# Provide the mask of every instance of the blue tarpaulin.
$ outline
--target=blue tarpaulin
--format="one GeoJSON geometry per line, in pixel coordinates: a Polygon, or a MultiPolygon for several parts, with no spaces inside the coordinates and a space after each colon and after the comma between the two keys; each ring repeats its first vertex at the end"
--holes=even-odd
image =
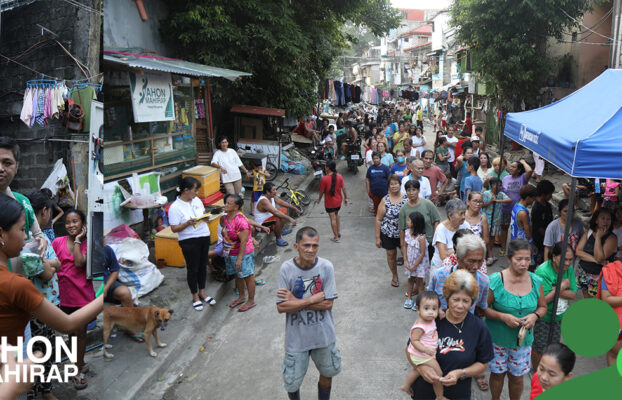
{"type": "Polygon", "coordinates": [[[608,69],[588,84],[564,98],[544,107],[523,112],[507,114],[504,135],[533,151],[574,177],[622,179],[622,69],[608,69]]]}

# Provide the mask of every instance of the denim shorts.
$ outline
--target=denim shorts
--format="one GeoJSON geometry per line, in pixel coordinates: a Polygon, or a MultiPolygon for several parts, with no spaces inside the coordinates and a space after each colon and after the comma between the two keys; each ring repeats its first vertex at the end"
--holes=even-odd
{"type": "Polygon", "coordinates": [[[245,254],[242,259],[241,269],[237,272],[235,264],[237,260],[238,256],[229,256],[225,257],[226,271],[228,275],[237,275],[238,278],[245,278],[254,274],[254,252],[250,252],[252,253],[245,254]]]}
{"type": "Polygon", "coordinates": [[[309,361],[309,355],[313,360],[315,365],[321,376],[332,378],[341,372],[341,356],[339,351],[336,346],[335,342],[326,347],[314,349],[305,352],[297,353],[292,353],[286,352],[282,367],[285,390],[288,392],[296,392],[300,387],[307,372],[309,361]]]}
{"type": "Polygon", "coordinates": [[[528,373],[531,368],[531,353],[532,347],[528,346],[517,348],[511,348],[501,347],[493,343],[494,358],[488,363],[488,368],[492,373],[501,374],[507,372],[514,376],[522,376],[528,373]]]}

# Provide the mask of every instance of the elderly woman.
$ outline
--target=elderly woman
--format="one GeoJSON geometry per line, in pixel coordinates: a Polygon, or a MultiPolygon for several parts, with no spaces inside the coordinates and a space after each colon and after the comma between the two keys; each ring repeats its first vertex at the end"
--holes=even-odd
{"type": "Polygon", "coordinates": [[[523,391],[523,376],[531,371],[531,348],[534,337],[532,329],[537,321],[546,314],[546,302],[542,286],[542,279],[537,275],[528,271],[531,260],[531,246],[526,239],[518,238],[509,243],[507,254],[509,266],[503,270],[490,276],[490,290],[488,294],[488,307],[485,312],[485,321],[493,341],[494,349],[494,360],[489,364],[490,376],[490,387],[493,400],[499,400],[507,373],[509,383],[509,396],[511,400],[519,400],[523,391]]]}
{"type": "Polygon", "coordinates": [[[392,274],[391,286],[395,287],[399,287],[399,279],[397,273],[397,249],[400,245],[399,215],[402,207],[407,201],[407,196],[401,194],[401,178],[393,173],[388,180],[388,193],[379,204],[376,216],[375,230],[376,236],[376,247],[386,249],[388,266],[392,274]]]}
{"type": "MultiPolygon", "coordinates": [[[[413,399],[435,399],[432,382],[441,382],[444,387],[444,397],[451,399],[471,399],[471,377],[481,375],[486,369],[488,363],[493,357],[492,341],[489,333],[483,321],[472,314],[469,310],[478,297],[478,283],[471,273],[463,269],[459,269],[448,276],[443,285],[443,295],[447,300],[447,310],[444,319],[436,319],[439,345],[437,349],[436,358],[444,375],[440,378],[430,368],[420,369],[422,376],[412,385],[413,399]]],[[[484,257],[482,248],[480,259],[484,257]]]]}
{"type": "Polygon", "coordinates": [[[436,228],[432,242],[435,250],[432,260],[432,270],[440,268],[444,259],[454,253],[452,238],[457,230],[463,228],[469,228],[465,223],[465,218],[466,206],[460,199],[452,199],[447,202],[445,207],[448,218],[440,223],[436,228]]]}
{"type": "Polygon", "coordinates": [[[240,196],[235,194],[228,194],[225,198],[225,210],[223,234],[223,251],[228,275],[236,275],[236,287],[239,293],[238,298],[228,306],[232,308],[242,305],[237,311],[244,312],[256,306],[254,299],[255,291],[254,268],[254,250],[249,223],[245,216],[241,212],[244,202],[240,196]],[[248,299],[245,298],[245,287],[248,291],[248,299]]]}
{"type": "Polygon", "coordinates": [[[585,298],[596,296],[598,287],[598,277],[604,265],[614,260],[615,254],[617,250],[617,236],[611,231],[613,230],[611,211],[601,208],[594,213],[590,221],[590,230],[584,233],[579,241],[576,251],[577,255],[580,259],[578,279],[579,284],[585,298]]]}

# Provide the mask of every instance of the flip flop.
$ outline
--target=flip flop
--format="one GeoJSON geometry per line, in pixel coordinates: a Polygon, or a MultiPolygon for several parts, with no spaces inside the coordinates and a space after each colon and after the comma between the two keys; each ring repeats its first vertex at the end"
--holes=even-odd
{"type": "Polygon", "coordinates": [[[245,303],[245,300],[240,301],[236,300],[233,301],[233,302],[229,304],[230,309],[231,308],[234,308],[240,305],[245,303]]]}
{"type": "Polygon", "coordinates": [[[293,230],[291,229],[286,229],[280,234],[283,236],[287,235],[291,233],[292,233],[293,230]]]}
{"type": "Polygon", "coordinates": [[[244,304],[243,306],[238,309],[238,312],[243,312],[247,311],[256,306],[256,303],[249,305],[244,304]]]}
{"type": "Polygon", "coordinates": [[[391,286],[394,287],[399,287],[399,281],[393,280],[391,282],[391,286]]]}
{"type": "Polygon", "coordinates": [[[202,311],[203,309],[203,303],[201,301],[197,301],[192,303],[193,308],[197,311],[202,311]]]}
{"type": "Polygon", "coordinates": [[[262,279],[260,279],[255,281],[256,286],[262,286],[266,284],[266,281],[262,279]]]}
{"type": "Polygon", "coordinates": [[[330,240],[336,243],[340,243],[340,242],[339,238],[333,238],[335,237],[331,238],[330,239],[330,240]]]}
{"type": "Polygon", "coordinates": [[[288,242],[282,239],[280,239],[276,241],[276,245],[282,247],[288,246],[288,242]]]}
{"type": "Polygon", "coordinates": [[[199,295],[200,300],[205,303],[209,305],[214,305],[216,304],[216,300],[213,298],[209,296],[204,297],[206,298],[201,298],[199,295]]]}
{"type": "Polygon", "coordinates": [[[74,387],[76,390],[80,390],[85,389],[88,385],[88,381],[84,373],[80,372],[79,371],[78,375],[72,377],[72,382],[73,380],[74,387]]]}

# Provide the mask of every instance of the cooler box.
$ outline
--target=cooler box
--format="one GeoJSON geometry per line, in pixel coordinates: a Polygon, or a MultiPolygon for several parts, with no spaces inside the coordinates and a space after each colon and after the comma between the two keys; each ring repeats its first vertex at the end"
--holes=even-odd
{"type": "Polygon", "coordinates": [[[204,206],[211,205],[223,199],[223,193],[220,191],[218,191],[207,197],[201,198],[200,199],[202,202],[204,206]]]}
{"type": "Polygon", "coordinates": [[[217,242],[218,238],[217,234],[218,232],[218,224],[220,220],[227,213],[222,213],[218,215],[213,215],[209,217],[208,228],[209,226],[210,234],[210,243],[214,244],[217,242]]]}
{"type": "Polygon", "coordinates": [[[180,246],[179,246],[177,233],[172,232],[171,227],[167,227],[155,235],[155,255],[156,261],[159,259],[164,259],[167,266],[180,267],[185,267],[185,260],[180,246]]]}
{"type": "Polygon", "coordinates": [[[220,174],[218,169],[208,166],[199,165],[182,172],[182,179],[187,176],[191,176],[197,179],[201,184],[198,194],[198,198],[207,198],[220,190],[220,174]]]}

